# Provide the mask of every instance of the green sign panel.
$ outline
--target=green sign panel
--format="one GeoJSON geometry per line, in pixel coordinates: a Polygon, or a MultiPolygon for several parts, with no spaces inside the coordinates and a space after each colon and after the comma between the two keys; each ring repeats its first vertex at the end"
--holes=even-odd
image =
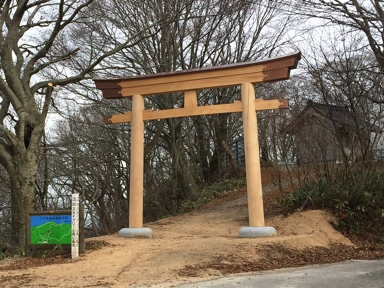
{"type": "Polygon", "coordinates": [[[72,234],[72,219],[71,215],[65,214],[57,214],[53,215],[30,215],[30,244],[71,244],[72,234]]]}

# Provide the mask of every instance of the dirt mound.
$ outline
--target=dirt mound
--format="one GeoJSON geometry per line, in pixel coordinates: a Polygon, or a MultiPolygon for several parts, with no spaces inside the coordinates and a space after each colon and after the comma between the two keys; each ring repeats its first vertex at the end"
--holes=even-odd
{"type": "Polygon", "coordinates": [[[269,224],[268,225],[276,228],[279,233],[279,237],[275,237],[281,241],[285,237],[286,241],[290,246],[298,249],[302,249],[309,246],[320,246],[327,247],[331,244],[336,243],[348,245],[353,245],[350,240],[334,229],[332,222],[334,225],[337,221],[332,215],[325,211],[317,210],[311,210],[299,213],[295,213],[287,217],[282,216],[278,216],[268,219],[269,224]]]}
{"type": "Polygon", "coordinates": [[[0,279],[1,287],[38,287],[42,286],[53,287],[126,287],[130,285],[153,285],[150,287],[169,287],[176,284],[200,280],[205,277],[213,277],[228,273],[234,273],[277,268],[282,265],[294,266],[308,264],[317,257],[327,258],[327,252],[333,249],[334,245],[341,247],[351,247],[352,243],[332,227],[331,222],[335,220],[325,211],[308,211],[287,216],[266,217],[266,225],[275,227],[279,235],[265,238],[239,239],[237,234],[239,227],[248,226],[246,201],[244,197],[231,202],[186,214],[153,222],[145,226],[153,229],[154,239],[135,239],[119,238],[116,234],[87,240],[107,241],[109,245],[99,250],[87,253],[75,260],[66,259],[65,263],[37,267],[25,265],[26,269],[8,270],[12,265],[0,267],[0,279]],[[308,260],[300,251],[313,251],[318,248],[324,251],[308,260]]]}

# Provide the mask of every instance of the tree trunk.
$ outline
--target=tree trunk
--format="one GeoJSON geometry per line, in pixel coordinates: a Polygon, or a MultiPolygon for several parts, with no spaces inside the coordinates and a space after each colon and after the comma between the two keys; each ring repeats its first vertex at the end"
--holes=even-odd
{"type": "Polygon", "coordinates": [[[18,131],[17,135],[20,137],[15,137],[14,144],[10,150],[11,161],[6,161],[6,168],[9,174],[11,193],[11,219],[12,223],[11,228],[11,244],[13,248],[13,253],[19,253],[25,247],[26,233],[26,228],[27,212],[34,209],[35,201],[35,190],[36,176],[38,165],[38,158],[40,151],[41,141],[44,130],[44,125],[45,117],[41,117],[40,121],[33,121],[34,125],[29,124],[22,116],[17,125],[18,131]]]}
{"type": "Polygon", "coordinates": [[[13,252],[17,253],[25,247],[26,225],[27,213],[29,210],[33,210],[35,199],[35,180],[38,163],[38,148],[32,149],[30,145],[28,150],[21,148],[22,151],[17,152],[13,159],[13,170],[10,174],[11,192],[11,207],[12,219],[11,240],[11,244],[14,250],[13,252]]]}
{"type": "Polygon", "coordinates": [[[229,114],[218,114],[217,117],[217,124],[215,128],[215,137],[214,141],[215,149],[214,149],[209,169],[209,177],[208,181],[211,182],[216,180],[223,173],[224,165],[225,150],[222,145],[222,141],[227,141],[228,128],[227,123],[227,119],[229,114]]]}
{"type": "Polygon", "coordinates": [[[198,139],[197,143],[198,147],[199,159],[201,172],[204,183],[209,179],[209,170],[208,172],[209,166],[208,160],[209,158],[209,145],[207,139],[208,138],[206,134],[207,133],[205,130],[206,128],[204,124],[203,116],[198,116],[195,121],[196,127],[197,139],[198,139]]]}

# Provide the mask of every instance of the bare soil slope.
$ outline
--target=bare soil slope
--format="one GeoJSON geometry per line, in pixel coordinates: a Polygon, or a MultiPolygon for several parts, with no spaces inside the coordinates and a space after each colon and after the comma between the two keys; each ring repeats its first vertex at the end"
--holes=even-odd
{"type": "Polygon", "coordinates": [[[318,259],[322,257],[332,262],[329,252],[333,244],[342,247],[351,247],[352,243],[331,226],[332,217],[324,211],[308,211],[287,216],[266,217],[266,225],[275,227],[278,232],[278,236],[255,239],[241,239],[237,237],[238,228],[247,225],[247,215],[246,197],[190,213],[145,224],[154,231],[154,239],[135,239],[119,238],[116,234],[96,238],[111,244],[99,250],[88,253],[74,260],[67,259],[64,263],[35,267],[28,265],[11,270],[12,265],[4,265],[8,259],[0,262],[0,287],[126,287],[130,286],[155,287],[170,287],[179,283],[199,281],[203,278],[219,276],[225,274],[279,268],[283,266],[295,266],[327,261],[318,259]]]}

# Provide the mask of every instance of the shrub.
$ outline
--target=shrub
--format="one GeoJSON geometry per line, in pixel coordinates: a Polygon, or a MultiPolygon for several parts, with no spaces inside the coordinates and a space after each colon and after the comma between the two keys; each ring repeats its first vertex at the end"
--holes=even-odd
{"type": "Polygon", "coordinates": [[[196,209],[201,206],[215,199],[224,197],[230,192],[234,190],[234,189],[238,189],[246,185],[246,180],[245,176],[240,178],[227,179],[223,181],[215,183],[203,189],[199,194],[196,200],[192,201],[187,201],[182,204],[180,208],[180,213],[186,213],[196,209]]]}
{"type": "Polygon", "coordinates": [[[312,207],[314,209],[329,209],[335,211],[340,218],[339,227],[344,230],[348,230],[352,233],[359,232],[361,228],[359,221],[361,214],[370,215],[374,218],[379,217],[384,217],[384,175],[376,173],[366,174],[356,172],[348,178],[344,175],[337,175],[329,182],[322,180],[314,191],[313,189],[316,185],[315,181],[310,182],[295,191],[281,200],[283,204],[295,209],[312,207]],[[303,207],[305,201],[307,205],[303,207]]]}

